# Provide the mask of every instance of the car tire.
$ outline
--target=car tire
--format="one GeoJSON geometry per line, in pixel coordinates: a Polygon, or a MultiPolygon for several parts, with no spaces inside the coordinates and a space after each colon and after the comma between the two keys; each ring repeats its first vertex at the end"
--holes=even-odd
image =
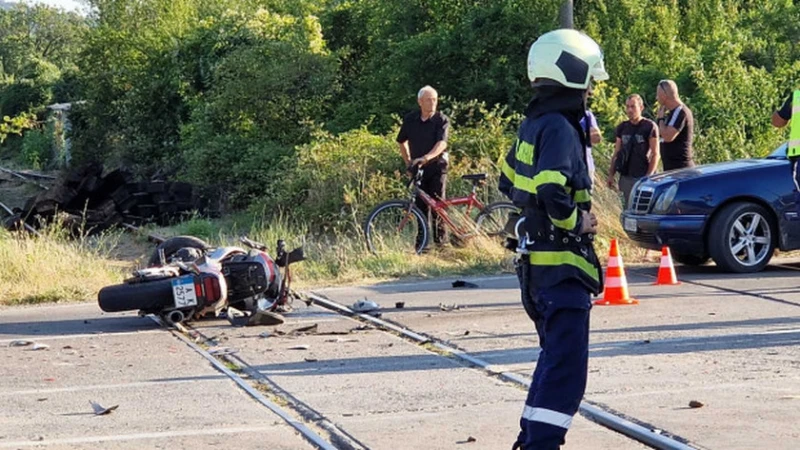
{"type": "Polygon", "coordinates": [[[683,265],[690,266],[701,266],[705,264],[710,260],[710,256],[706,255],[686,254],[672,253],[672,256],[675,261],[683,265]]]}
{"type": "Polygon", "coordinates": [[[710,225],[709,230],[714,230],[708,234],[708,245],[710,256],[721,269],[727,272],[742,273],[749,273],[761,271],[769,262],[774,252],[776,239],[776,227],[770,213],[762,206],[752,203],[741,202],[727,205],[715,216],[710,225]]]}

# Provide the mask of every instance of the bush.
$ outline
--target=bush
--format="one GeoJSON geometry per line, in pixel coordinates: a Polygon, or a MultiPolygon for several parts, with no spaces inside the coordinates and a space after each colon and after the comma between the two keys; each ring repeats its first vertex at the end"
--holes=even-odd
{"type": "Polygon", "coordinates": [[[312,220],[314,225],[331,226],[340,228],[344,225],[358,225],[360,217],[380,201],[403,195],[404,189],[403,175],[404,164],[392,135],[375,135],[363,127],[337,135],[318,130],[311,143],[298,148],[296,166],[288,175],[278,194],[279,202],[288,214],[312,220]]]}
{"type": "Polygon", "coordinates": [[[29,130],[23,135],[21,152],[19,156],[20,162],[26,166],[39,170],[49,166],[53,158],[53,150],[55,127],[53,120],[49,120],[45,126],[29,130]]]}
{"type": "MultiPolygon", "coordinates": [[[[278,195],[284,211],[308,221],[313,229],[333,228],[339,230],[359,229],[365,216],[379,203],[394,198],[404,198],[408,196],[405,168],[395,140],[398,128],[397,124],[386,135],[372,134],[366,126],[337,135],[320,130],[316,132],[312,142],[299,148],[296,153],[297,162],[293,171],[289,173],[278,195]]],[[[489,176],[483,200],[489,202],[500,199],[500,195],[496,188],[499,174],[499,163],[511,146],[520,116],[504,116],[504,109],[499,107],[489,109],[480,102],[455,103],[443,113],[465,126],[453,126],[448,146],[450,154],[450,167],[447,186],[449,196],[465,195],[472,185],[460,179],[463,174],[485,172],[489,176]]]]}

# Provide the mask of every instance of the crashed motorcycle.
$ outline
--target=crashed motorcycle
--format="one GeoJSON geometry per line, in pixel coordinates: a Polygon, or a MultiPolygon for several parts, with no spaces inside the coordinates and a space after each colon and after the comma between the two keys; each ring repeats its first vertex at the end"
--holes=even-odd
{"type": "Polygon", "coordinates": [[[243,237],[239,240],[246,248],[232,246],[213,248],[200,239],[189,236],[178,236],[166,240],[158,245],[146,268],[135,270],[130,278],[125,279],[123,284],[104,287],[98,294],[99,307],[106,312],[139,311],[140,315],[153,314],[160,316],[170,323],[179,323],[211,315],[218,316],[224,313],[232,320],[234,316],[244,318],[245,324],[258,324],[259,318],[272,317],[271,325],[281,323],[280,313],[288,311],[296,294],[291,289],[291,265],[305,259],[301,246],[287,253],[284,241],[279,239],[274,260],[269,254],[265,245],[243,237]]]}

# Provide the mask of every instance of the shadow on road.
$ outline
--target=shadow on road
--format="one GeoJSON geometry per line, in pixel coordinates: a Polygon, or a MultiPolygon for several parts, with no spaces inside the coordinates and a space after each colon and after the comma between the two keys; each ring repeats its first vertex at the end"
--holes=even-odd
{"type": "Polygon", "coordinates": [[[126,332],[147,331],[159,328],[157,324],[148,318],[135,316],[127,316],[123,317],[96,317],[88,319],[67,319],[61,320],[54,318],[34,322],[30,321],[14,322],[0,321],[0,339],[6,339],[21,336],[64,336],[82,334],[109,334],[126,332]]]}

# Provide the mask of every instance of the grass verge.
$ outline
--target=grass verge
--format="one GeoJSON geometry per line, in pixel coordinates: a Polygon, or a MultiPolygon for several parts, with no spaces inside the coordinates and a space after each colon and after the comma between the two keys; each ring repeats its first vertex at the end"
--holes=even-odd
{"type": "MultiPolygon", "coordinates": [[[[470,241],[463,247],[448,247],[418,256],[402,253],[374,256],[366,250],[362,236],[357,233],[336,233],[295,224],[280,218],[268,222],[242,214],[216,220],[195,218],[168,228],[145,228],[136,237],[117,232],[93,238],[72,239],[58,225],[47,228],[40,237],[17,235],[0,230],[0,260],[4,261],[0,274],[0,304],[9,305],[72,301],[93,300],[99,288],[120,282],[123,276],[150,254],[154,245],[146,242],[145,235],[152,231],[165,236],[192,235],[206,240],[213,245],[237,245],[238,236],[245,235],[274,248],[278,239],[284,239],[289,249],[303,244],[307,260],[294,266],[294,287],[305,288],[346,284],[379,282],[407,278],[419,279],[452,276],[489,275],[513,272],[512,254],[493,242],[479,238],[470,241]]],[[[626,238],[619,222],[620,204],[617,193],[599,185],[595,192],[595,212],[600,220],[601,232],[596,241],[596,249],[602,260],[606,259],[611,239],[618,239],[624,260],[628,263],[642,262],[646,254],[626,238]]]]}
{"type": "Polygon", "coordinates": [[[109,257],[110,251],[118,244],[118,235],[108,235],[91,239],[70,239],[57,227],[49,227],[38,237],[10,233],[0,229],[0,259],[2,266],[0,273],[0,304],[12,305],[91,300],[95,298],[98,290],[104,286],[117,283],[122,279],[122,268],[109,257]]]}

